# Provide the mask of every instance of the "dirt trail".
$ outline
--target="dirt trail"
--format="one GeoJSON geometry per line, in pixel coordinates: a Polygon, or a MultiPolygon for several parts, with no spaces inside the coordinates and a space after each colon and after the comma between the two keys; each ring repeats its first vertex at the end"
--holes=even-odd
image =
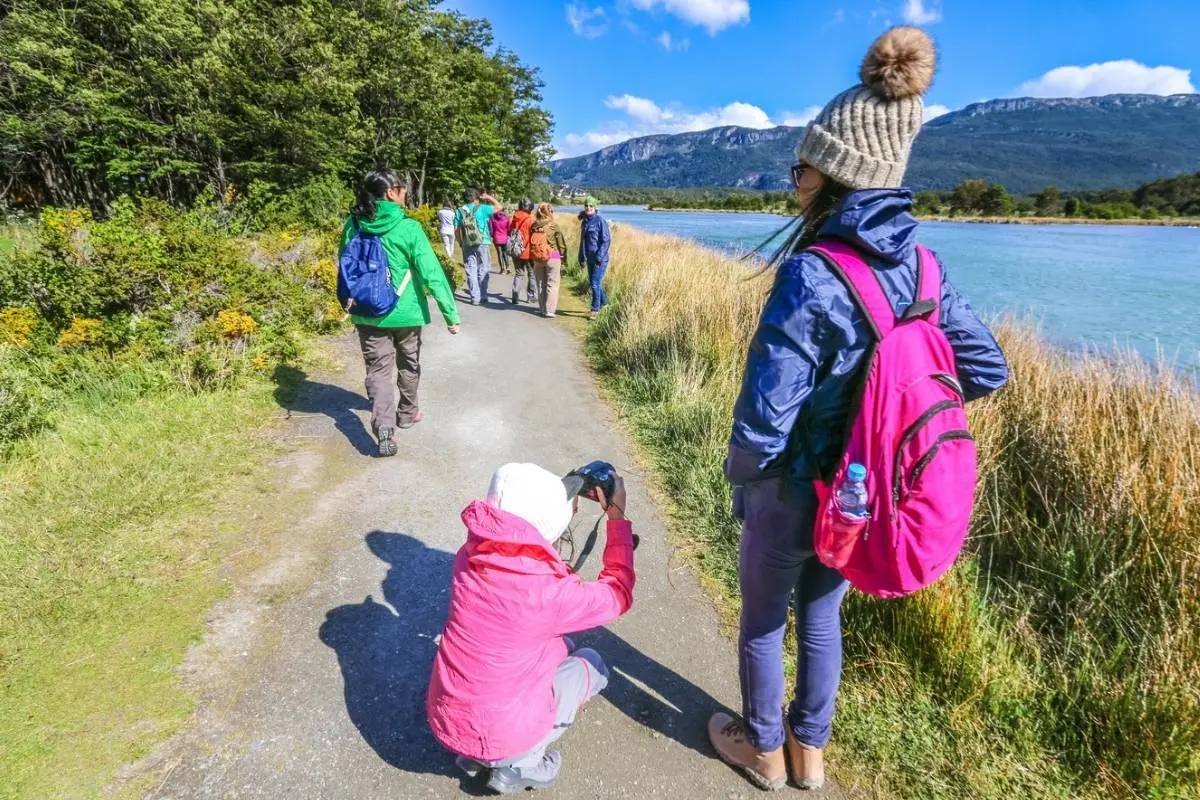
{"type": "MultiPolygon", "coordinates": [[[[614,626],[576,637],[602,654],[615,672],[611,686],[560,743],[565,769],[552,798],[749,798],[758,792],[714,758],[703,731],[710,712],[739,702],[734,645],[719,633],[717,616],[690,574],[669,556],[664,527],[624,440],[580,358],[578,343],[564,327],[510,305],[494,303],[488,308],[464,307],[464,333],[452,338],[439,325],[427,328],[421,403],[426,419],[401,437],[400,455],[392,459],[371,459],[361,367],[353,335],[337,343],[347,368],[303,385],[288,425],[303,445],[280,464],[281,484],[296,523],[268,569],[214,610],[207,639],[189,658],[188,673],[204,698],[192,724],[124,776],[150,780],[149,798],[447,798],[478,793],[478,785],[460,780],[451,757],[436,745],[424,721],[423,697],[437,635],[445,617],[450,559],[465,537],[458,513],[485,490],[492,469],[507,461],[526,459],[560,472],[599,457],[613,462],[628,475],[630,515],[641,538],[635,608],[614,626]]],[[[600,562],[598,549],[583,572],[591,578],[600,562]]],[[[593,519],[577,516],[581,542],[593,519]]]]}

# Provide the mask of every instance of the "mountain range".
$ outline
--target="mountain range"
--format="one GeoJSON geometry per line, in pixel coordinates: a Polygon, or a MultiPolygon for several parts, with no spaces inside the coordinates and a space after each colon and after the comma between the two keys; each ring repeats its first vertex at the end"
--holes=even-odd
{"type": "MultiPolygon", "coordinates": [[[[1018,98],[980,102],[928,121],[914,144],[906,183],[915,190],[949,190],[965,179],[980,178],[1005,185],[1013,193],[1028,194],[1053,184],[1067,191],[1136,186],[1155,179],[1200,171],[1200,94],[1166,96],[1119,94],[1101,97],[1052,99],[1018,98]]],[[[636,187],[659,188],[730,187],[765,190],[788,189],[790,167],[803,128],[782,126],[764,130],[727,126],[704,131],[639,137],[586,155],[550,161],[550,181],[584,187],[636,187]]]]}

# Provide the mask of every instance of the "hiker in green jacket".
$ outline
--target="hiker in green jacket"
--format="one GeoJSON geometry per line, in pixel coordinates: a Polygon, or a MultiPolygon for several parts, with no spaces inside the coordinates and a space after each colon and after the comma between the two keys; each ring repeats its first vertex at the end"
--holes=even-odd
{"type": "Polygon", "coordinates": [[[366,235],[379,237],[387,256],[392,285],[397,289],[398,299],[393,311],[382,317],[350,316],[358,332],[366,368],[366,389],[372,408],[372,429],[378,440],[380,456],[394,456],[398,450],[394,437],[396,428],[408,429],[423,419],[418,402],[422,327],[432,322],[426,295],[432,294],[451,334],[460,332],[460,320],[452,289],[420,223],[408,217],[404,210],[408,189],[407,182],[392,170],[378,170],[367,174],[357,195],[357,202],[345,222],[339,254],[356,234],[356,226],[366,235]]]}

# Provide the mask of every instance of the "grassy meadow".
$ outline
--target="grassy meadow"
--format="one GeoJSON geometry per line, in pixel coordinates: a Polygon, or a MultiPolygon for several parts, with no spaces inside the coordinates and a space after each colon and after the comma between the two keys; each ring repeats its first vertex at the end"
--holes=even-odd
{"type": "MultiPolygon", "coordinates": [[[[970,408],[982,464],[976,514],[967,553],[944,580],[910,598],[885,603],[852,592],[844,609],[847,659],[830,759],[840,781],[879,797],[973,797],[1200,798],[1200,585],[1200,399],[1191,386],[1132,357],[1067,356],[1022,324],[1002,323],[997,330],[1013,371],[1009,387],[970,408]]],[[[618,226],[614,233],[610,281],[614,303],[587,332],[588,351],[670,498],[676,536],[723,596],[736,605],[738,524],[730,513],[730,492],[721,470],[743,359],[771,279],[699,246],[618,226]]]]}

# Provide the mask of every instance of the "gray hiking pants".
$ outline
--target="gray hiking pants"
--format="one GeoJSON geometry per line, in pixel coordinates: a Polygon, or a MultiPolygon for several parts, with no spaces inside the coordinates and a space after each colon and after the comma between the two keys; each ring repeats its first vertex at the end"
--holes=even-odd
{"type": "Polygon", "coordinates": [[[525,294],[527,302],[532,303],[537,302],[537,295],[535,262],[531,260],[516,259],[514,263],[514,275],[512,289],[512,299],[515,304],[520,298],[520,288],[523,277],[525,281],[525,294]]]}
{"type": "Polygon", "coordinates": [[[549,745],[558,740],[574,722],[580,708],[588,701],[600,693],[608,685],[609,671],[598,653],[590,649],[584,648],[573,651],[558,667],[553,686],[557,707],[554,725],[544,739],[528,752],[515,757],[492,762],[483,762],[486,767],[512,767],[519,770],[535,768],[540,764],[549,745]]]}
{"type": "Polygon", "coordinates": [[[473,247],[463,247],[464,266],[466,274],[470,300],[474,304],[487,303],[490,274],[490,245],[480,245],[473,247]]]}
{"type": "Polygon", "coordinates": [[[377,437],[381,428],[410,423],[418,411],[418,390],[421,371],[420,362],[422,327],[385,328],[357,325],[357,329],[366,368],[366,389],[372,408],[372,429],[377,437]]]}

